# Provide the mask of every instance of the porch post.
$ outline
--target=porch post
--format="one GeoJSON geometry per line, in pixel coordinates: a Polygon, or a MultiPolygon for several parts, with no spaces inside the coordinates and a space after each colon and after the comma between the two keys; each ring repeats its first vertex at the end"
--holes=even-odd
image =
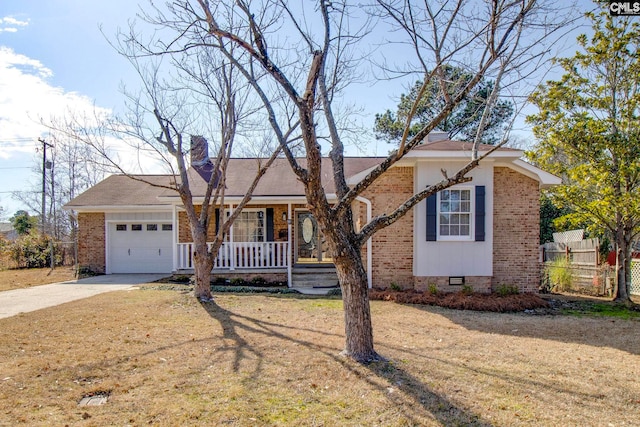
{"type": "MultiPolygon", "coordinates": [[[[230,254],[231,258],[229,267],[231,271],[235,270],[236,260],[236,252],[234,240],[234,224],[232,223],[230,228],[229,235],[230,239],[229,242],[230,248],[229,246],[230,254]]],[[[233,215],[233,205],[231,202],[229,205],[229,215],[233,215]]]]}
{"type": "Polygon", "coordinates": [[[288,235],[287,250],[287,284],[290,289],[292,286],[292,235],[291,237],[292,231],[292,224],[293,220],[291,215],[292,215],[291,203],[288,203],[287,210],[287,224],[288,232],[287,237],[288,235]]]}

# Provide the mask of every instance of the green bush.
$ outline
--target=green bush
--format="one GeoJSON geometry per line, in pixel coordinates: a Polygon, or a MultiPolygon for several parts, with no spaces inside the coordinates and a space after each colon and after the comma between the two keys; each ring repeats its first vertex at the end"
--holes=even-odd
{"type": "Polygon", "coordinates": [[[52,246],[52,237],[33,231],[20,237],[16,241],[11,243],[10,248],[11,255],[13,259],[19,267],[30,268],[41,268],[51,266],[51,247],[53,246],[55,257],[54,261],[57,266],[61,263],[61,257],[55,240],[52,246]]]}
{"type": "Polygon", "coordinates": [[[267,280],[262,277],[258,276],[254,277],[250,281],[252,286],[264,286],[267,284],[267,280]]]}
{"type": "Polygon", "coordinates": [[[437,285],[433,283],[432,283],[428,285],[428,292],[432,295],[437,295],[439,292],[437,285]]]}
{"type": "Polygon", "coordinates": [[[566,259],[562,258],[563,259],[558,259],[550,263],[547,267],[547,271],[550,283],[551,283],[551,290],[560,291],[567,291],[572,289],[574,280],[570,264],[566,259]]]}
{"type": "Polygon", "coordinates": [[[401,291],[402,289],[396,282],[392,282],[389,287],[391,291],[401,291]]]}
{"type": "Polygon", "coordinates": [[[229,283],[233,286],[244,286],[246,285],[246,281],[243,278],[237,277],[233,278],[232,278],[229,283]]]}
{"type": "Polygon", "coordinates": [[[214,277],[216,278],[212,278],[211,281],[212,286],[222,286],[226,285],[230,283],[230,280],[224,277],[214,277]]]}
{"type": "Polygon", "coordinates": [[[472,295],[474,292],[473,286],[466,284],[462,286],[461,292],[465,295],[472,295]]]}
{"type": "Polygon", "coordinates": [[[281,294],[299,294],[298,290],[287,288],[276,288],[262,287],[240,286],[211,286],[211,291],[218,293],[258,293],[281,294]]]}
{"type": "Polygon", "coordinates": [[[327,296],[342,296],[342,292],[340,287],[332,289],[327,293],[327,296]]]}
{"type": "Polygon", "coordinates": [[[513,285],[501,285],[496,289],[496,293],[500,296],[516,295],[519,294],[519,290],[517,286],[513,285]]]}

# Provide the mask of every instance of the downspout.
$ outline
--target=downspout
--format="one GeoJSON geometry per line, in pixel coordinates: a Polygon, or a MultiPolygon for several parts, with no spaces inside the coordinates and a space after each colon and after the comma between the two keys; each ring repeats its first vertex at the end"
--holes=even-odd
{"type": "Polygon", "coordinates": [[[292,220],[291,203],[288,203],[287,210],[287,225],[288,231],[287,254],[287,285],[290,289],[292,286],[292,255],[291,257],[292,251],[292,220]]]}
{"type": "MultiPolygon", "coordinates": [[[[368,288],[371,289],[372,287],[372,242],[371,237],[366,241],[367,255],[367,274],[368,288]]],[[[355,200],[365,203],[367,210],[367,223],[371,222],[372,216],[372,205],[371,201],[361,196],[357,196],[355,200]]]]}
{"type": "Polygon", "coordinates": [[[178,250],[177,243],[178,245],[177,237],[178,233],[177,210],[177,205],[173,204],[172,215],[173,230],[172,237],[172,246],[173,252],[172,256],[173,260],[173,272],[175,273],[178,269],[178,250]]]}

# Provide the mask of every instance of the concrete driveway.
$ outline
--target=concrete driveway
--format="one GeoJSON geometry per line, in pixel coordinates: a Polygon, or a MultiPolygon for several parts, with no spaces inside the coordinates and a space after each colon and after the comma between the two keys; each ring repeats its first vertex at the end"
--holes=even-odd
{"type": "Polygon", "coordinates": [[[133,289],[135,285],[152,282],[168,276],[167,274],[112,274],[92,277],[88,278],[21,289],[0,292],[0,318],[10,317],[20,313],[29,312],[112,291],[133,289]]]}

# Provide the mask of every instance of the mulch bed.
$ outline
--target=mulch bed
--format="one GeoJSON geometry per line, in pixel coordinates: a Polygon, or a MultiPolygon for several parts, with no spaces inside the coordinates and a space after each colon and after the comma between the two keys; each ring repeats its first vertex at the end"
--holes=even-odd
{"type": "Polygon", "coordinates": [[[527,293],[501,296],[496,294],[479,294],[477,293],[469,294],[461,292],[449,293],[439,293],[435,294],[428,292],[422,292],[411,290],[400,291],[372,289],[369,294],[371,300],[375,300],[392,301],[397,303],[412,304],[433,305],[453,309],[498,312],[521,312],[527,310],[533,310],[549,308],[550,306],[549,302],[535,294],[527,293]]]}

